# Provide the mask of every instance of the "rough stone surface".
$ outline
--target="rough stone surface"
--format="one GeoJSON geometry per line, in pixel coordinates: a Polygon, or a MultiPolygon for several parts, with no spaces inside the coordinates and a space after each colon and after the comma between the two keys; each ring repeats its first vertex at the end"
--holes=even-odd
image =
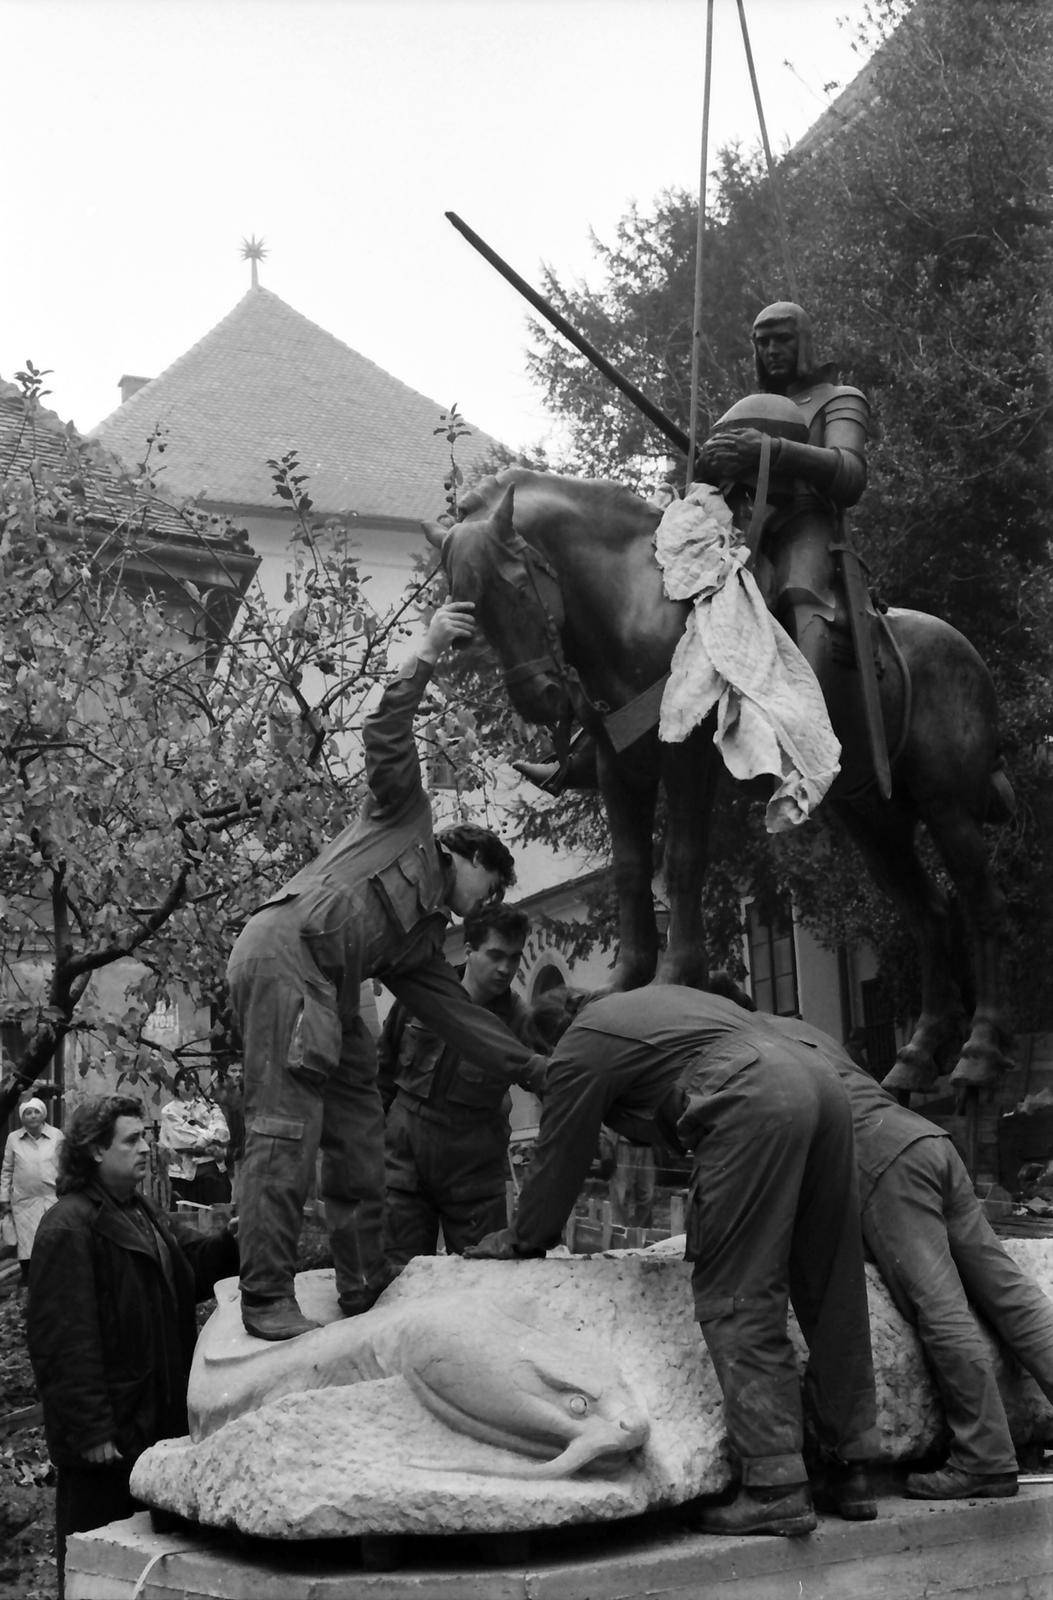
{"type": "MultiPolygon", "coordinates": [[[[203,1332],[190,1384],[196,1439],[165,1441],[144,1454],[133,1473],[132,1490],[149,1504],[212,1525],[277,1539],[310,1539],[371,1533],[512,1531],[621,1518],[721,1488],[730,1478],[719,1389],[692,1312],[689,1267],[674,1255],[675,1244],[653,1250],[511,1263],[469,1262],[457,1257],[415,1259],[366,1317],[338,1320],[331,1272],[302,1274],[296,1287],[303,1310],[328,1325],[289,1344],[264,1346],[242,1335],[234,1282],[220,1286],[218,1312],[203,1332]],[[465,1295],[466,1326],[480,1297],[522,1315],[574,1355],[580,1338],[598,1348],[623,1388],[649,1415],[647,1440],[615,1477],[585,1473],[540,1481],[505,1475],[522,1469],[524,1456],[447,1428],[415,1393],[412,1378],[397,1370],[401,1329],[449,1295],[465,1295]]],[[[912,1459],[940,1445],[943,1426],[939,1403],[914,1335],[892,1305],[875,1271],[868,1269],[883,1460],[912,1459]]],[[[1053,1408],[1013,1363],[999,1360],[999,1376],[1017,1443],[1053,1437],[1053,1408]]],[[[1007,1248],[1050,1294],[1053,1290],[1053,1247],[1045,1240],[1013,1240],[1007,1248]]]]}

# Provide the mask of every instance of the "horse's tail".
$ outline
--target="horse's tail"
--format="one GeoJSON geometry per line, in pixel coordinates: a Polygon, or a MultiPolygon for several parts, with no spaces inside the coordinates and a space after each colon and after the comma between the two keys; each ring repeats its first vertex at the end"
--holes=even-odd
{"type": "Polygon", "coordinates": [[[1006,770],[1005,757],[1000,754],[989,777],[987,821],[993,824],[1004,824],[1014,816],[1016,811],[1016,797],[1006,770]]]}

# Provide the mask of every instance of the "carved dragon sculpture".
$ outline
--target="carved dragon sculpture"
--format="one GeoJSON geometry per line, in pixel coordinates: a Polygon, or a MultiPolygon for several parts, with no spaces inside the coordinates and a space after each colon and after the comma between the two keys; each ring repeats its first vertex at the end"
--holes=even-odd
{"type": "MultiPolygon", "coordinates": [[[[611,1360],[595,1343],[572,1329],[541,1329],[532,1322],[528,1305],[497,1306],[480,1294],[449,1294],[379,1306],[363,1316],[336,1321],[283,1345],[269,1345],[245,1335],[232,1285],[220,1286],[218,1312],[201,1336],[190,1381],[189,1402],[193,1437],[203,1438],[231,1419],[286,1394],[401,1375],[424,1408],[455,1432],[524,1457],[514,1471],[505,1464],[493,1469],[503,1475],[544,1478],[565,1477],[586,1469],[615,1473],[649,1437],[649,1419],[611,1360]]],[[[486,1472],[486,1467],[462,1465],[452,1458],[409,1463],[424,1468],[486,1472]]]]}

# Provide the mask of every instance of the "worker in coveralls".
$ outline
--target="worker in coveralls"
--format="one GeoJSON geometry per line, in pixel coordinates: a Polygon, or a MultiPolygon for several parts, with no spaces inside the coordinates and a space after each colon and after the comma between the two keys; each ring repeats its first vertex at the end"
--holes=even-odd
{"type": "MultiPolygon", "coordinates": [[[[511,1101],[504,1079],[473,1064],[419,1023],[400,1002],[388,1014],[378,1042],[379,1082],[386,1115],[386,1255],[390,1265],[401,1267],[415,1255],[436,1255],[441,1230],[446,1252],[457,1254],[505,1224],[511,1101]]],[[[529,917],[515,907],[493,906],[464,918],[465,964],[460,980],[471,999],[504,1022],[520,1039],[529,1043],[533,1037],[530,1009],[512,988],[529,930],[529,917]]]]}
{"type": "Polygon", "coordinates": [[[360,984],[374,976],[468,1059],[508,1082],[539,1088],[545,1066],[492,1015],[474,1005],[441,953],[451,912],[460,916],[500,899],[514,880],[512,857],[490,830],[464,824],[435,834],[414,738],[414,716],[438,659],[455,639],[469,638],[474,628],[472,603],[451,601],[435,612],[418,653],[389,683],[363,731],[368,792],[359,819],[252,916],[234,946],[228,968],[232,1010],[244,1052],[245,1151],[240,1192],[241,1305],[244,1327],[257,1338],[283,1341],[317,1326],[301,1313],[293,1292],[297,1243],[318,1149],[323,1153],[321,1183],[341,1309],[350,1316],[369,1308],[392,1276],[383,1251],[384,1129],[373,1041],[359,1014],[360,984]]]}
{"type": "MultiPolygon", "coordinates": [[[[727,999],[690,988],[652,985],[592,1000],[570,997],[553,1031],[570,1024],[549,1063],[538,1142],[513,1225],[488,1237],[465,1255],[503,1259],[540,1255],[557,1242],[589,1167],[602,1123],[636,1138],[662,1137],[694,1155],[687,1223],[687,1257],[693,1261],[695,1308],[723,1395],[726,1431],[742,1479],[733,1502],[703,1508],[698,1526],[710,1533],[797,1535],[814,1530],[816,1520],[804,1457],[801,1382],[787,1328],[787,1302],[791,1301],[810,1352],[803,1387],[826,1461],[827,1490],[842,1517],[870,1519],[877,1510],[864,1462],[876,1451],[876,1402],[849,1102],[834,1070],[816,1051],[783,1037],[727,999]]],[[[533,1013],[541,1032],[551,1000],[545,996],[533,1013]]]]}
{"type": "Polygon", "coordinates": [[[798,1019],[771,1018],[777,1028],[822,1052],[840,1074],[852,1107],[864,1243],[877,1264],[895,1305],[916,1330],[939,1390],[949,1435],[948,1455],[943,1467],[909,1474],[904,1491],[911,1498],[940,1500],[1014,1496],[1018,1489],[1018,1465],[990,1345],[977,1319],[977,1312],[1047,1396],[1053,1401],[1053,1302],[1010,1255],[984,1215],[967,1170],[947,1131],[898,1103],[830,1037],[798,1019]]]}

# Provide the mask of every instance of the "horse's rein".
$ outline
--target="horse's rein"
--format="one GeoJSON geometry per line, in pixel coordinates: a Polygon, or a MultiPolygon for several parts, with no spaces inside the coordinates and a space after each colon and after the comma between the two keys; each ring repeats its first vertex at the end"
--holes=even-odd
{"type": "Polygon", "coordinates": [[[609,708],[605,703],[593,701],[586,690],[578,672],[567,664],[562,648],[561,629],[565,618],[562,593],[556,572],[542,554],[516,532],[513,549],[523,565],[536,603],[544,619],[548,654],[504,671],[504,682],[509,686],[547,663],[551,664],[566,694],[570,709],[554,730],[555,752],[562,768],[569,759],[575,715],[582,726],[594,733],[604,732],[609,708]],[[537,579],[538,570],[549,579],[558,598],[560,615],[558,621],[545,601],[537,579]]]}

